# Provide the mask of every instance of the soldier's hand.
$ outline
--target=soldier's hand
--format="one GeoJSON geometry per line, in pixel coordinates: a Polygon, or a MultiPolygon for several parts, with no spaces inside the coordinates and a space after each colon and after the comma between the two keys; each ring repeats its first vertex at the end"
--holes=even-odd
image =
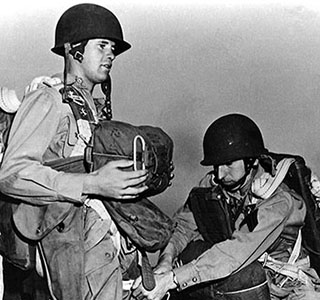
{"type": "Polygon", "coordinates": [[[118,160],[116,161],[112,161],[108,163],[104,166],[97,170],[87,175],[84,185],[84,194],[94,194],[102,196],[107,197],[126,200],[135,198],[148,189],[148,187],[142,184],[147,180],[147,170],[129,171],[125,169],[132,167],[134,161],[124,160],[118,160]]]}

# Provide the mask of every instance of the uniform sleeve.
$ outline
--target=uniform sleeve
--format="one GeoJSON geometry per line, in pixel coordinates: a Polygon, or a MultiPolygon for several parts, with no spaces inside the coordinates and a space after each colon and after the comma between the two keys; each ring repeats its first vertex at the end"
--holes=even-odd
{"type": "Polygon", "coordinates": [[[232,238],[223,242],[216,244],[196,259],[189,263],[179,268],[175,269],[175,273],[182,290],[193,285],[208,281],[214,280],[228,276],[242,266],[255,260],[269,248],[272,244],[280,235],[284,227],[285,223],[293,208],[293,200],[289,194],[282,192],[270,199],[265,201],[258,210],[258,224],[252,232],[236,230],[233,234],[232,238]]]}
{"type": "Polygon", "coordinates": [[[57,91],[53,88],[49,89],[41,89],[29,94],[24,100],[15,117],[10,133],[8,147],[5,154],[1,168],[0,177],[0,189],[2,193],[28,203],[37,204],[47,204],[56,201],[81,202],[84,174],[72,174],[56,171],[48,167],[43,165],[43,156],[48,147],[53,140],[58,137],[59,126],[62,119],[62,113],[61,97],[57,91]]]}

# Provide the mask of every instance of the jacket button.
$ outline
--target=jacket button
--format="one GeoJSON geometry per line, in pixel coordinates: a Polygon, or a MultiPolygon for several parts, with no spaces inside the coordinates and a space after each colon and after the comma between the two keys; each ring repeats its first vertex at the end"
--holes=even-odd
{"type": "Polygon", "coordinates": [[[188,284],[186,282],[181,285],[184,287],[186,287],[188,284]]]}
{"type": "Polygon", "coordinates": [[[221,194],[218,194],[217,197],[218,200],[221,200],[222,197],[221,194]]]}
{"type": "Polygon", "coordinates": [[[130,221],[135,222],[139,221],[138,220],[138,216],[134,215],[129,215],[129,217],[130,221]]]}
{"type": "Polygon", "coordinates": [[[59,233],[60,231],[60,233],[63,232],[64,228],[65,230],[65,225],[62,221],[59,225],[58,223],[57,229],[59,233]]]}
{"type": "Polygon", "coordinates": [[[197,278],[195,277],[193,278],[192,279],[193,282],[197,282],[197,278]]]}

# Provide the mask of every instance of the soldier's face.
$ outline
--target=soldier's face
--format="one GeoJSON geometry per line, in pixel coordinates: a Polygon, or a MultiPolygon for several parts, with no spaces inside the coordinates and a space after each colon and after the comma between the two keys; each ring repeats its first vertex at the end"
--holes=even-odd
{"type": "Polygon", "coordinates": [[[217,181],[223,185],[227,187],[231,187],[236,186],[240,179],[241,179],[246,175],[244,162],[241,158],[241,160],[237,160],[229,163],[227,164],[216,166],[214,168],[214,173],[217,181]]]}
{"type": "Polygon", "coordinates": [[[107,39],[92,39],[94,40],[89,40],[85,48],[84,56],[82,61],[80,65],[83,73],[82,78],[93,84],[97,84],[103,82],[107,79],[108,75],[111,70],[113,61],[115,58],[114,52],[115,42],[107,39]]]}

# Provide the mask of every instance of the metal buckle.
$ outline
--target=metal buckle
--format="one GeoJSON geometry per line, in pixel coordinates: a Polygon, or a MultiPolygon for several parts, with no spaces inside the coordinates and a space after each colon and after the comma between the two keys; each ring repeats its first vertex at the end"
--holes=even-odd
{"type": "Polygon", "coordinates": [[[161,299],[164,300],[169,300],[170,298],[170,292],[167,292],[163,298],[161,299]]]}
{"type": "Polygon", "coordinates": [[[145,155],[146,144],[144,138],[140,135],[136,135],[133,141],[133,160],[134,164],[133,167],[136,172],[138,169],[138,161],[137,157],[138,147],[138,142],[140,142],[141,150],[142,150],[141,161],[141,169],[144,170],[145,170],[146,166],[145,165],[145,155]]]}

